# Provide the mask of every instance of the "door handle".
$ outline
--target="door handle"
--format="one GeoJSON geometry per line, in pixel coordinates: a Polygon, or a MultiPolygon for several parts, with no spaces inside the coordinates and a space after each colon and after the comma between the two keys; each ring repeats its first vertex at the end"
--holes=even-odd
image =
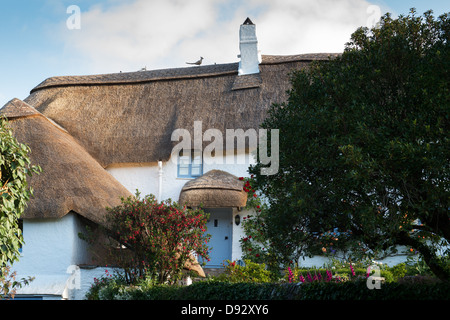
{"type": "Polygon", "coordinates": [[[225,240],[228,240],[228,236],[225,236],[225,240]]]}

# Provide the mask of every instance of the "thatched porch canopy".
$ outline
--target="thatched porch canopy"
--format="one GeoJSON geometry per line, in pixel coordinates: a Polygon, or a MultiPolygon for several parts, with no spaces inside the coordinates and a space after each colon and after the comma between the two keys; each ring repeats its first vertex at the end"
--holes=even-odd
{"type": "Polygon", "coordinates": [[[8,120],[14,136],[21,143],[27,144],[31,148],[30,157],[32,165],[39,165],[42,169],[42,173],[33,175],[29,182],[34,191],[34,196],[30,200],[22,218],[28,219],[39,218],[61,218],[70,212],[74,212],[96,223],[101,222],[107,207],[119,205],[121,196],[127,197],[132,194],[111,175],[91,156],[61,127],[24,102],[18,99],[13,99],[0,110],[0,114],[5,116],[8,120]]]}
{"type": "Polygon", "coordinates": [[[247,194],[243,189],[243,181],[241,181],[235,176],[222,170],[211,170],[202,176],[193,180],[188,181],[181,190],[179,201],[180,204],[192,207],[197,207],[201,206],[205,208],[245,207],[247,199],[247,194]]]}

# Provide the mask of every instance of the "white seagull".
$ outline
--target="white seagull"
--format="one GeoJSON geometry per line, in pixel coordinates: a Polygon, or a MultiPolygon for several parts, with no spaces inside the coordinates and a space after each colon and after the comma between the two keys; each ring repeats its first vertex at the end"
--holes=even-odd
{"type": "Polygon", "coordinates": [[[202,63],[203,57],[200,57],[200,60],[197,61],[192,63],[190,62],[186,62],[186,64],[195,65],[201,65],[202,63]]]}

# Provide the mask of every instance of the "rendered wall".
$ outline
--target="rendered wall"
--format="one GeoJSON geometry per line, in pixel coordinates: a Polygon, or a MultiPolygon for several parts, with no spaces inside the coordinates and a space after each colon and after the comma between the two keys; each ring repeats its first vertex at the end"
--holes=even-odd
{"type": "Polygon", "coordinates": [[[17,272],[16,279],[31,277],[35,277],[31,284],[18,290],[16,294],[39,295],[47,295],[59,299],[67,295],[68,284],[68,280],[74,272],[76,265],[88,263],[89,259],[86,243],[78,237],[78,232],[84,231],[82,223],[77,215],[70,213],[60,219],[40,219],[24,220],[23,225],[24,244],[19,261],[13,264],[12,270],[17,272]]]}

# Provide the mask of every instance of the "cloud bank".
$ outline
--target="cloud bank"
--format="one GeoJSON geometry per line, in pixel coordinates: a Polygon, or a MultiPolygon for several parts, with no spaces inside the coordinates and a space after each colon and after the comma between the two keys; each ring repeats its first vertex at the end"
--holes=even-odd
{"type": "Polygon", "coordinates": [[[134,71],[144,67],[151,69],[185,66],[185,61],[195,61],[201,56],[205,57],[204,64],[223,63],[238,61],[239,47],[238,41],[240,24],[249,16],[256,25],[259,47],[262,54],[278,54],[282,55],[321,52],[341,52],[353,31],[360,26],[365,26],[370,18],[369,8],[371,4],[364,0],[251,0],[246,1],[230,0],[167,0],[161,1],[137,0],[133,1],[111,0],[107,4],[93,6],[89,8],[81,8],[80,30],[69,30],[63,27],[62,37],[67,51],[88,61],[93,72],[102,72],[134,71]]]}

